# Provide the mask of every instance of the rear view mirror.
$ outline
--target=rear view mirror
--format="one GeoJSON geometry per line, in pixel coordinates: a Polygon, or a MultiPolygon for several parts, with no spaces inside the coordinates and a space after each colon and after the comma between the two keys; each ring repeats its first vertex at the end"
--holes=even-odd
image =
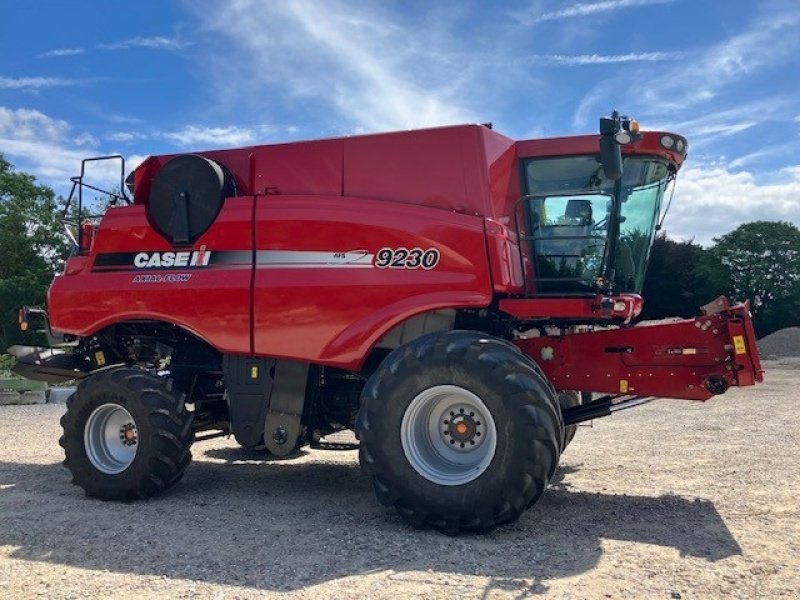
{"type": "Polygon", "coordinates": [[[606,178],[613,181],[617,181],[622,177],[623,171],[621,150],[621,146],[615,138],[616,133],[619,131],[619,120],[616,110],[611,118],[606,117],[600,118],[600,158],[602,167],[606,178]]]}

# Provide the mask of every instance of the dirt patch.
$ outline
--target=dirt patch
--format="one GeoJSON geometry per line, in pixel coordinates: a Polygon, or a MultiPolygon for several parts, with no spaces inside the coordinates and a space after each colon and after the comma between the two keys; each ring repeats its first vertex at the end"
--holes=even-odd
{"type": "Polygon", "coordinates": [[[308,451],[297,459],[269,462],[262,453],[244,451],[226,439],[198,443],[185,478],[166,496],[145,502],[111,503],[86,499],[59,464],[63,456],[57,442],[63,405],[3,406],[0,424],[0,584],[3,598],[168,598],[529,598],[544,594],[548,598],[797,598],[800,584],[800,442],[796,426],[798,371],[767,363],[766,383],[754,388],[734,389],[706,404],[663,400],[595,421],[593,427],[582,427],[564,455],[556,479],[539,504],[517,521],[486,536],[447,537],[427,530],[413,530],[374,500],[369,479],[360,472],[355,452],[308,451]]]}

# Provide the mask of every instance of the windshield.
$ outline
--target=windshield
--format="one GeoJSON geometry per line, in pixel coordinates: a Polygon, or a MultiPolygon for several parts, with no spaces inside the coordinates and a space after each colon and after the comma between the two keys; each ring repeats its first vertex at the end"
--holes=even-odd
{"type": "MultiPolygon", "coordinates": [[[[529,160],[524,165],[524,176],[528,195],[521,204],[525,213],[518,216],[518,223],[524,224],[525,238],[531,246],[526,250],[532,257],[535,292],[540,294],[557,293],[594,293],[600,289],[608,260],[608,240],[613,206],[614,182],[606,178],[597,159],[592,156],[529,160]]],[[[669,175],[668,164],[663,160],[629,157],[624,160],[624,173],[621,185],[619,236],[615,247],[614,292],[641,292],[660,205],[669,175]]]]}

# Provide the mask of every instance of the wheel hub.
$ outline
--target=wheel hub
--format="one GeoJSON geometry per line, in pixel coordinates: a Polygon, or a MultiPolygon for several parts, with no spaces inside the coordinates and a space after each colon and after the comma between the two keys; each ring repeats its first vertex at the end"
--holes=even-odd
{"type": "Polygon", "coordinates": [[[425,390],[415,397],[405,412],[401,426],[401,441],[404,452],[411,466],[421,475],[432,482],[442,485],[462,485],[479,477],[491,463],[496,449],[497,435],[493,418],[487,407],[479,397],[467,389],[452,385],[439,385],[425,390]]]}
{"type": "Polygon", "coordinates": [[[89,416],[84,427],[84,448],[88,459],[92,466],[102,473],[108,475],[115,475],[123,472],[132,464],[136,456],[138,447],[138,429],[135,421],[130,412],[120,404],[108,403],[97,407],[89,416]]]}
{"type": "Polygon", "coordinates": [[[480,415],[475,412],[474,408],[459,406],[446,411],[441,420],[444,427],[443,432],[447,442],[456,448],[462,448],[466,449],[470,446],[475,446],[481,442],[481,437],[485,436],[485,428],[484,424],[480,419],[480,415]]]}
{"type": "Polygon", "coordinates": [[[128,422],[121,427],[119,431],[120,439],[124,445],[129,446],[137,445],[136,444],[138,440],[138,435],[136,427],[133,422],[128,422]]]}

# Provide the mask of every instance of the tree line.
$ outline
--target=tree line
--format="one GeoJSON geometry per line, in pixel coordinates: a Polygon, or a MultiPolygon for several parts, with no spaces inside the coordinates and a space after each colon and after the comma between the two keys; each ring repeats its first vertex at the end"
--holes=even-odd
{"type": "MultiPolygon", "coordinates": [[[[658,319],[666,317],[690,317],[698,314],[699,307],[724,294],[733,300],[750,300],[757,334],[761,337],[781,328],[800,325],[800,229],[790,223],[758,221],[744,224],[715,240],[712,246],[705,248],[690,241],[674,241],[662,233],[655,238],[643,291],[644,303],[643,319],[658,319]]],[[[66,200],[57,196],[51,188],[37,183],[33,176],[17,171],[0,153],[0,355],[10,344],[43,344],[40,334],[19,331],[17,311],[22,305],[43,305],[48,287],[54,275],[60,272],[71,248],[60,222],[66,200]]]]}
{"type": "Polygon", "coordinates": [[[643,319],[659,319],[672,316],[690,317],[698,314],[698,308],[719,296],[723,295],[734,301],[750,300],[756,334],[760,338],[780,329],[800,325],[800,229],[791,223],[779,221],[757,221],[743,224],[732,231],[717,238],[708,249],[689,241],[675,241],[660,233],[654,241],[642,294],[644,299],[643,319]]]}

